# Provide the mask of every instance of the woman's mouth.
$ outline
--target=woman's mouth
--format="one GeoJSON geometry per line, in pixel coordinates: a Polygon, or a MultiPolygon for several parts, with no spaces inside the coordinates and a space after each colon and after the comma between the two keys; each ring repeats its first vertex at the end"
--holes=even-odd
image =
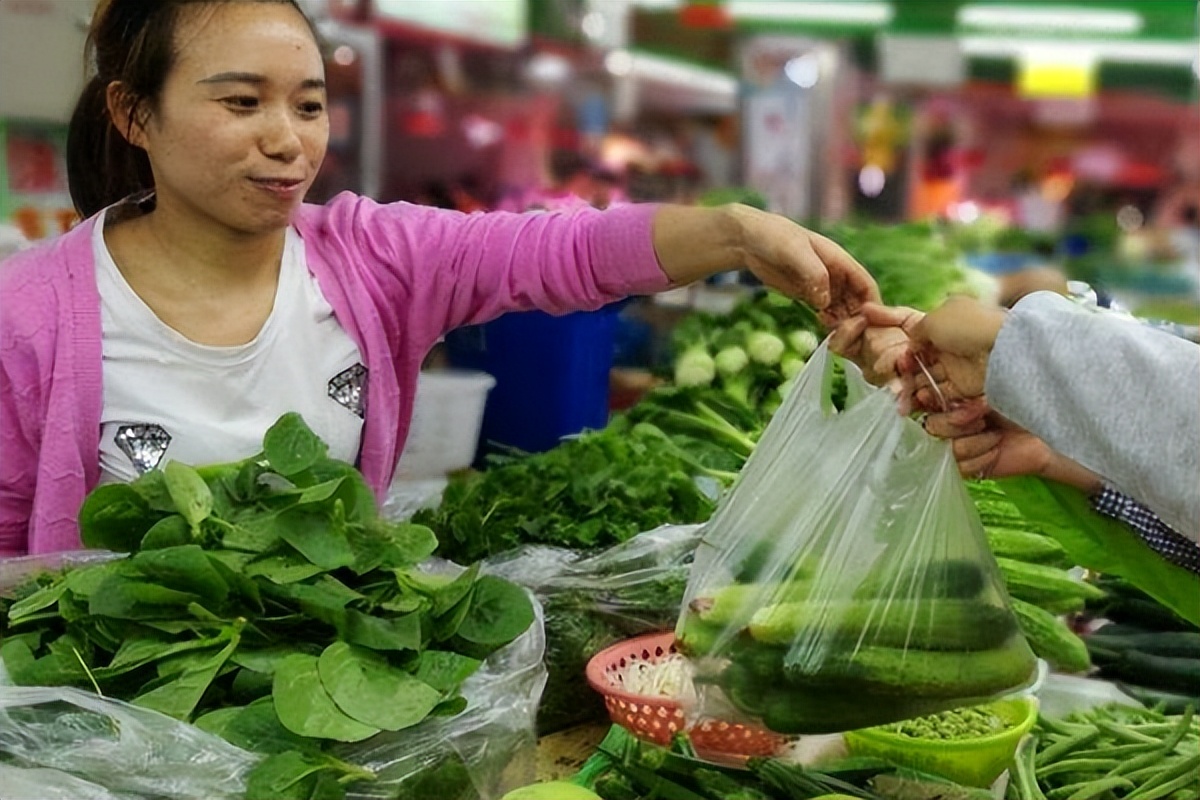
{"type": "Polygon", "coordinates": [[[251,178],[251,181],[260,188],[280,198],[291,198],[302,188],[304,181],[300,179],[284,178],[251,178]]]}

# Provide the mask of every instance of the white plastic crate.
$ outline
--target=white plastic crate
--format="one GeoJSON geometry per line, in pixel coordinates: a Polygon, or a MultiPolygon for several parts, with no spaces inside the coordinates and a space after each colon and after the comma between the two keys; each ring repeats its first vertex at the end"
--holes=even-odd
{"type": "Polygon", "coordinates": [[[483,372],[460,370],[440,370],[420,373],[412,420],[407,440],[396,470],[395,480],[415,480],[441,477],[450,472],[470,466],[475,455],[488,393],[495,385],[495,378],[483,372]]]}

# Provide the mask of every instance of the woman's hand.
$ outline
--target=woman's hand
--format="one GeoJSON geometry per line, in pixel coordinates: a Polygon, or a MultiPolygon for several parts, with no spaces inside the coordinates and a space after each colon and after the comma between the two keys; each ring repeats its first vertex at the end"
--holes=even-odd
{"type": "Polygon", "coordinates": [[[836,243],[795,223],[788,218],[742,205],[702,208],[665,205],[656,215],[654,230],[654,245],[662,269],[676,284],[686,284],[720,271],[737,268],[747,268],[766,285],[796,299],[806,301],[818,310],[824,324],[832,327],[857,313],[865,303],[879,301],[878,287],[866,269],[836,243]]]}
{"type": "Polygon", "coordinates": [[[901,375],[899,364],[909,351],[909,337],[900,326],[872,326],[866,316],[859,314],[844,321],[835,329],[830,339],[830,351],[852,361],[859,366],[868,382],[878,386],[893,385],[902,388],[898,382],[901,375]]]}

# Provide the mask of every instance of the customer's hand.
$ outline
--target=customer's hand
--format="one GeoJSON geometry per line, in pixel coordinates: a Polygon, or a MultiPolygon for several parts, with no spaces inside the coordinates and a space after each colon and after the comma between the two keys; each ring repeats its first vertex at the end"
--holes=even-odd
{"type": "Polygon", "coordinates": [[[931,410],[942,410],[939,405],[942,400],[948,402],[979,397],[984,393],[988,360],[996,338],[1005,320],[1005,311],[962,296],[950,299],[938,309],[909,324],[911,355],[900,360],[900,371],[911,377],[918,406],[931,410]],[[940,391],[941,397],[936,399],[931,386],[931,379],[940,391]]]}
{"type": "Polygon", "coordinates": [[[923,423],[925,429],[934,436],[951,440],[953,452],[961,474],[968,478],[1000,478],[1024,475],[1033,475],[1074,486],[1088,492],[1101,488],[1102,478],[1048,446],[1044,441],[989,409],[983,397],[969,401],[963,401],[951,411],[928,414],[923,423]]]}

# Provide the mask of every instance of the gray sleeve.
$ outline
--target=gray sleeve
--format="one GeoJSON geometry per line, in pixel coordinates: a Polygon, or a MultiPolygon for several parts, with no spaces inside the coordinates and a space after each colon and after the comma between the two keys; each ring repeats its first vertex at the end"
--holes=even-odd
{"type": "Polygon", "coordinates": [[[1104,477],[1112,485],[1146,505],[1174,529],[1200,542],[1200,346],[1128,319],[1088,310],[1050,292],[1038,292],[1025,297],[1014,307],[999,333],[987,367],[986,392],[992,409],[1043,439],[1053,448],[1104,477]]]}

